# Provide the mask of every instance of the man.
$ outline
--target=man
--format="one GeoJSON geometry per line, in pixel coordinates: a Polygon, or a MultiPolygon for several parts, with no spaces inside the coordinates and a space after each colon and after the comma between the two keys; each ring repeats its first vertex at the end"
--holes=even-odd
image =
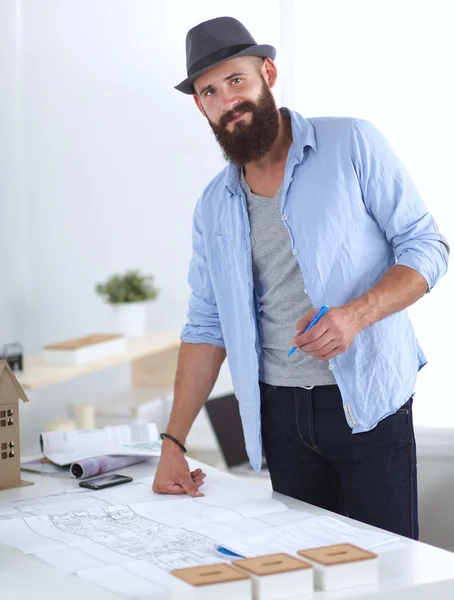
{"type": "Polygon", "coordinates": [[[226,353],[240,409],[248,454],[254,468],[260,469],[263,444],[274,490],[414,539],[418,537],[415,444],[412,417],[412,400],[417,372],[426,363],[405,310],[433,287],[446,271],[449,249],[404,169],[381,134],[366,121],[342,118],[306,118],[287,109],[277,110],[271,90],[277,78],[273,47],[258,44],[240,22],[226,17],[207,21],[190,30],[186,39],[188,77],[176,89],[193,96],[198,108],[208,121],[229,164],[207,187],[194,211],[193,256],[188,279],[192,289],[187,322],[183,332],[175,386],[175,400],[153,488],[156,492],[198,496],[206,474],[199,470],[190,473],[184,454],[184,441],[195,418],[210,393],[226,353]],[[322,304],[331,308],[309,332],[302,333],[322,304]],[[286,354],[293,345],[300,349],[291,356],[286,354]]]}

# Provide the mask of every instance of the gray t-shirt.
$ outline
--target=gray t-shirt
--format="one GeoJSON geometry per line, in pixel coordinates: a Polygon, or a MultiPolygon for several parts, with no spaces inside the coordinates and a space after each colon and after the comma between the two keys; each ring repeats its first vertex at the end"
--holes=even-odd
{"type": "Polygon", "coordinates": [[[305,289],[301,270],[292,250],[288,232],[282,220],[281,210],[282,186],[274,198],[263,197],[252,193],[241,172],[241,183],[246,195],[250,223],[254,288],[258,306],[258,321],[261,350],[259,366],[259,379],[270,385],[297,386],[334,385],[336,381],[326,361],[317,360],[299,349],[291,357],[287,357],[296,328],[296,323],[313,307],[305,289]]]}

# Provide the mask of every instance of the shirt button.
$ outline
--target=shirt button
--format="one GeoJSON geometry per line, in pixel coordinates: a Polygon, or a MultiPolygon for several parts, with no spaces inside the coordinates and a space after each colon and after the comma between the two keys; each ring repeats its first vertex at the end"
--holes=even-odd
{"type": "Polygon", "coordinates": [[[306,294],[307,294],[307,290],[305,287],[304,292],[306,294]]]}
{"type": "Polygon", "coordinates": [[[328,367],[328,368],[331,372],[334,368],[334,366],[330,364],[328,367]]]}
{"type": "Polygon", "coordinates": [[[297,255],[297,251],[295,248],[292,253],[293,255],[297,255]]]}
{"type": "Polygon", "coordinates": [[[288,216],[284,214],[283,216],[282,214],[282,220],[285,221],[288,219],[288,216]]]}
{"type": "Polygon", "coordinates": [[[294,180],[294,179],[292,176],[290,179],[290,182],[293,182],[294,180]]]}

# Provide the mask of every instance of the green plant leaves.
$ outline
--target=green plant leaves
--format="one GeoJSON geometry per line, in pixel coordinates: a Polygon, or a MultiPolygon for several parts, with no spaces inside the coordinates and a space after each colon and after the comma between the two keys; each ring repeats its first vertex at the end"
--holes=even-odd
{"type": "Polygon", "coordinates": [[[138,270],[128,270],[123,274],[114,274],[107,279],[104,283],[97,283],[95,291],[109,303],[113,304],[139,302],[154,300],[158,296],[159,290],[154,284],[154,277],[151,275],[144,275],[138,270]]]}

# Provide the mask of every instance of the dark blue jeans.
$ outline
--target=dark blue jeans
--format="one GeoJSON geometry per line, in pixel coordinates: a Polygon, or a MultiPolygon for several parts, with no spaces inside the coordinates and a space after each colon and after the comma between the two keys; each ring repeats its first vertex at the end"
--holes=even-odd
{"type": "Polygon", "coordinates": [[[261,383],[262,436],[264,450],[274,490],[300,500],[413,539],[418,539],[417,482],[416,475],[416,450],[413,427],[412,398],[397,412],[381,421],[372,431],[353,435],[345,419],[341,395],[338,386],[318,386],[311,390],[295,387],[276,387],[261,383]]]}

